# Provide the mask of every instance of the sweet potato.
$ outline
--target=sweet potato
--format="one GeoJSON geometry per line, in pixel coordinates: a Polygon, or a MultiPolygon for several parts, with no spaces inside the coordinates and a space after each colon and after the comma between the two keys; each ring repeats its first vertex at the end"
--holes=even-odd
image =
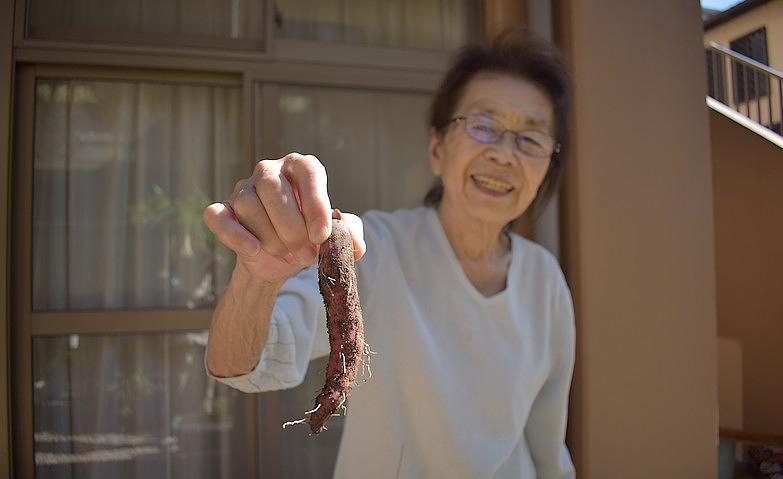
{"type": "Polygon", "coordinates": [[[326,429],[324,422],[344,405],[355,383],[360,365],[364,371],[369,371],[369,356],[372,352],[364,341],[363,321],[354,266],[354,254],[352,238],[337,209],[334,217],[331,237],[320,247],[319,260],[319,289],[324,300],[326,311],[330,353],[325,375],[325,383],[320,393],[315,400],[315,408],[306,412],[310,417],[283,424],[284,428],[289,425],[307,423],[314,435],[326,429]]]}

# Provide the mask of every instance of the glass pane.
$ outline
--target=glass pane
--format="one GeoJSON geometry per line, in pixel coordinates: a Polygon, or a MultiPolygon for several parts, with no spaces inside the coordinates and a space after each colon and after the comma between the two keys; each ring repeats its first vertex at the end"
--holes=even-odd
{"type": "Polygon", "coordinates": [[[263,46],[264,30],[264,0],[190,0],[186,2],[178,0],[33,0],[29,3],[28,28],[27,35],[33,38],[59,40],[116,42],[165,46],[172,45],[198,47],[260,50],[263,46]]]}
{"type": "MultiPolygon", "coordinates": [[[[293,151],[317,156],[327,168],[329,193],[333,206],[348,212],[360,213],[372,208],[391,209],[419,205],[432,179],[427,156],[427,136],[426,115],[429,99],[429,95],[329,88],[282,86],[278,99],[278,119],[276,125],[280,132],[277,141],[277,157],[293,151]]],[[[263,128],[263,117],[258,112],[256,126],[263,128]]],[[[260,86],[256,96],[260,98],[260,86]]]]}
{"type": "Polygon", "coordinates": [[[204,374],[203,358],[207,332],[172,334],[105,336],[78,335],[35,338],[33,342],[35,470],[37,478],[115,478],[122,479],[247,477],[251,458],[248,439],[255,429],[247,420],[246,413],[251,397],[211,380],[204,374]]]}
{"type": "Polygon", "coordinates": [[[43,80],[37,82],[33,200],[33,309],[38,310],[199,307],[213,304],[217,291],[222,290],[233,266],[233,255],[217,244],[200,219],[203,208],[214,199],[229,195],[237,178],[247,175],[251,167],[241,160],[240,88],[149,83],[43,80]]]}
{"type": "MultiPolygon", "coordinates": [[[[267,115],[278,135],[265,141],[277,143],[276,158],[292,151],[316,155],[327,167],[329,193],[333,206],[348,212],[360,213],[371,208],[389,209],[420,205],[432,178],[427,157],[427,130],[426,115],[430,95],[315,87],[280,86],[275,115],[267,115]]],[[[259,470],[262,478],[290,477],[295,478],[330,477],[335,463],[343,425],[343,418],[331,418],[326,431],[313,441],[304,425],[280,434],[281,423],[299,418],[309,409],[323,384],[326,358],[311,361],[303,384],[293,389],[258,395],[259,413],[259,470]]],[[[265,115],[260,111],[261,101],[257,100],[256,125],[257,153],[261,151],[265,115]]],[[[262,87],[258,84],[255,97],[260,100],[262,87]]]]}
{"type": "Polygon", "coordinates": [[[281,38],[362,45],[440,50],[452,50],[478,37],[480,0],[275,0],[275,35],[281,38]]]}
{"type": "Polygon", "coordinates": [[[305,425],[297,425],[281,431],[281,425],[285,422],[304,418],[304,412],[313,407],[315,398],[323,387],[327,357],[311,361],[303,384],[292,389],[266,393],[257,395],[259,416],[259,477],[264,478],[288,478],[292,479],[331,478],[335,465],[344,423],[344,417],[331,417],[327,423],[328,430],[321,433],[315,438],[310,436],[309,426],[305,425]]]}

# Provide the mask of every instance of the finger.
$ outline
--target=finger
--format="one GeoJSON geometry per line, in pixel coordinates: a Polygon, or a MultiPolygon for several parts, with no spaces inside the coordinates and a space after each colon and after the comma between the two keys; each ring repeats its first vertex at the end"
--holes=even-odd
{"type": "Polygon", "coordinates": [[[289,251],[277,234],[273,225],[256,192],[254,187],[249,183],[236,194],[232,196],[232,201],[233,211],[240,224],[260,240],[262,250],[268,254],[277,258],[283,260],[289,255],[289,251]]]}
{"type": "Polygon", "coordinates": [[[307,227],[309,240],[314,244],[319,245],[325,241],[331,233],[331,207],[327,189],[327,177],[325,169],[318,159],[311,155],[305,155],[292,154],[284,157],[281,172],[291,183],[300,201],[301,211],[307,227]]]}
{"type": "Polygon", "coordinates": [[[220,242],[238,254],[249,256],[255,256],[259,253],[261,246],[259,240],[244,228],[236,219],[228,207],[222,203],[213,203],[205,209],[202,216],[205,223],[209,229],[213,232],[220,242]]]}
{"type": "Polygon", "coordinates": [[[357,262],[366,252],[366,244],[364,240],[364,236],[363,223],[360,217],[352,214],[345,213],[341,213],[342,217],[351,234],[353,242],[354,257],[357,262]]]}
{"type": "Polygon", "coordinates": [[[298,263],[305,265],[311,264],[315,259],[315,246],[309,241],[305,222],[296,200],[292,186],[285,177],[273,168],[262,168],[256,178],[255,188],[265,211],[277,235],[285,246],[294,256],[298,263]]]}

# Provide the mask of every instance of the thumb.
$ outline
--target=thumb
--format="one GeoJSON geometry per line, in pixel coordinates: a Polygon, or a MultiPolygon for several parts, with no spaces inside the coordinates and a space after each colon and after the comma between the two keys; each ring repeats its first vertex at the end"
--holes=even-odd
{"type": "Polygon", "coordinates": [[[360,217],[352,214],[341,212],[342,219],[349,230],[353,241],[354,258],[357,262],[365,253],[367,248],[364,239],[364,234],[363,223],[360,217]]]}

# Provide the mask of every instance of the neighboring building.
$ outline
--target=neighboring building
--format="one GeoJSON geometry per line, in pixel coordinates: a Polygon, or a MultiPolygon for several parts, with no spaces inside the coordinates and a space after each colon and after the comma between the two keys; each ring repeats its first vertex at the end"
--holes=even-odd
{"type": "MultiPolygon", "coordinates": [[[[715,242],[718,334],[721,339],[719,380],[721,436],[727,446],[734,440],[771,444],[783,444],[783,415],[780,411],[780,399],[783,395],[783,385],[773,378],[783,367],[783,359],[779,353],[783,334],[783,300],[770,278],[778,277],[783,269],[783,257],[780,253],[783,236],[780,212],[783,207],[783,139],[781,135],[781,96],[783,61],[783,0],[747,0],[721,13],[707,16],[704,22],[703,42],[706,50],[714,190],[715,242]]],[[[730,446],[726,457],[732,456],[730,446]]]]}
{"type": "Polygon", "coordinates": [[[704,44],[707,51],[708,95],[780,135],[782,110],[781,91],[783,87],[780,70],[783,66],[783,0],[747,0],[719,14],[712,16],[704,22],[704,44]]]}
{"type": "Polygon", "coordinates": [[[777,70],[783,70],[783,0],[746,0],[723,12],[708,17],[704,23],[704,42],[705,46],[711,42],[715,42],[740,53],[777,70]]]}
{"type": "Polygon", "coordinates": [[[705,22],[714,16],[721,13],[721,12],[722,11],[713,9],[707,8],[702,8],[702,21],[705,22]]]}

